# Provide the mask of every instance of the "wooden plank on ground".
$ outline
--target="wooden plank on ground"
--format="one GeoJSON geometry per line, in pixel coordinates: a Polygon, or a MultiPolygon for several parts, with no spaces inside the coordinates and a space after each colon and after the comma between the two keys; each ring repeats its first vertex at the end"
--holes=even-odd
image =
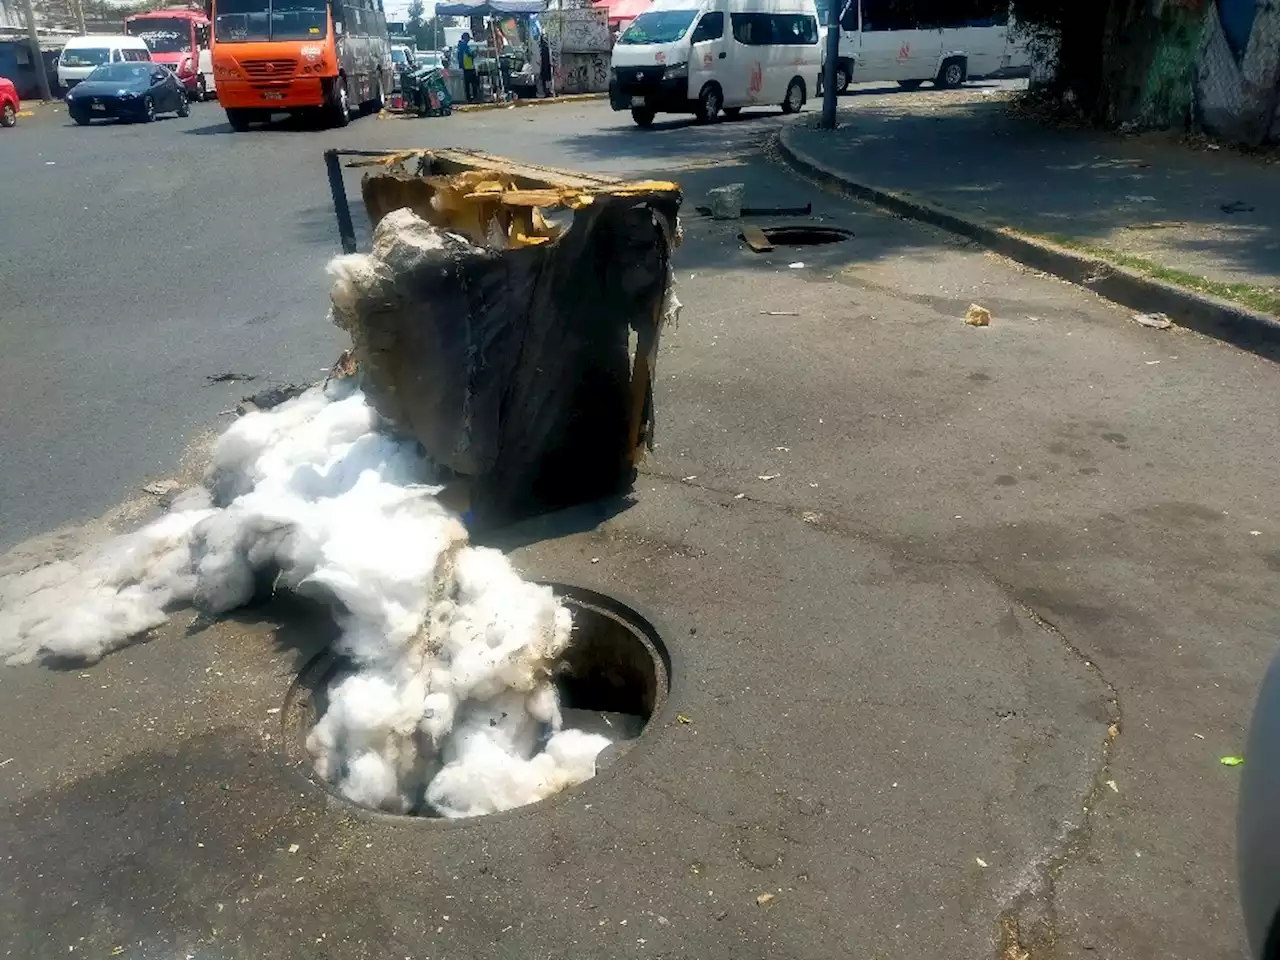
{"type": "Polygon", "coordinates": [[[743,238],[753,251],[758,252],[768,252],[773,250],[773,246],[760,227],[748,224],[743,226],[743,238]]]}

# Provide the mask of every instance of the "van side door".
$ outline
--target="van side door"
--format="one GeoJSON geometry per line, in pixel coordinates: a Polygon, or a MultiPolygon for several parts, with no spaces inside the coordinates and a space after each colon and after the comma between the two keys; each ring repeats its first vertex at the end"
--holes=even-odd
{"type": "Polygon", "coordinates": [[[691,35],[688,69],[688,96],[692,101],[697,99],[706,83],[715,80],[720,84],[724,104],[731,106],[738,102],[736,86],[728,82],[726,74],[730,68],[727,51],[725,13],[720,10],[703,13],[691,35]]]}

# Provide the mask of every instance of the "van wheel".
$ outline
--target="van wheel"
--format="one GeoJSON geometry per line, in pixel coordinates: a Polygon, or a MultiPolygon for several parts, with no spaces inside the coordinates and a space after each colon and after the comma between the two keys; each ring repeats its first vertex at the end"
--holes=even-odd
{"type": "Polygon", "coordinates": [[[922,85],[924,81],[919,79],[913,79],[909,80],[901,80],[897,81],[899,86],[904,89],[910,91],[919,89],[922,85]]]}
{"type": "Polygon", "coordinates": [[[644,107],[635,107],[631,109],[631,116],[636,125],[642,128],[647,128],[651,126],[655,119],[656,111],[650,108],[644,107]]]}
{"type": "Polygon", "coordinates": [[[835,73],[835,88],[838,95],[846,93],[849,86],[852,81],[852,66],[850,62],[846,60],[842,60],[837,63],[835,73]]]}
{"type": "Polygon", "coordinates": [[[228,123],[234,131],[241,132],[248,131],[253,115],[251,111],[243,109],[239,109],[227,108],[225,111],[228,123]]]}
{"type": "Polygon", "coordinates": [[[963,58],[953,58],[944,61],[935,80],[935,86],[944,89],[954,89],[962,85],[966,79],[966,65],[963,58]]]}
{"type": "Polygon", "coordinates": [[[722,107],[723,97],[719,86],[713,83],[709,83],[702,89],[695,111],[695,115],[700,123],[714,122],[718,117],[722,107]]]}
{"type": "Polygon", "coordinates": [[[725,117],[729,119],[736,119],[740,116],[742,108],[740,107],[726,107],[722,109],[725,117]]]}
{"type": "Polygon", "coordinates": [[[781,106],[784,114],[795,114],[801,109],[805,101],[804,82],[799,78],[793,78],[787,89],[785,98],[781,106]]]}

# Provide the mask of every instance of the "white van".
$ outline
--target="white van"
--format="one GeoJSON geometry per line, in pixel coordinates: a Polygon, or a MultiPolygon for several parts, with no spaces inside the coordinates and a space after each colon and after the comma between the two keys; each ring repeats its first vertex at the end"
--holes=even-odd
{"type": "Polygon", "coordinates": [[[818,15],[813,0],[656,0],[648,10],[635,18],[613,47],[610,100],[613,110],[629,110],[637,125],[648,127],[658,112],[694,114],[701,122],[713,121],[721,112],[734,117],[744,106],[779,105],[785,113],[796,113],[817,90],[822,58],[818,15]]]}
{"type": "Polygon", "coordinates": [[[58,83],[63,87],[69,89],[82,80],[98,66],[107,63],[129,61],[151,61],[151,53],[145,41],[139,37],[108,35],[89,35],[71,39],[65,45],[59,57],[57,68],[58,83]]]}
{"type": "Polygon", "coordinates": [[[845,0],[840,20],[839,58],[836,69],[836,92],[843,93],[851,82],[874,82],[895,81],[909,89],[931,80],[940,88],[956,88],[972,76],[988,76],[1030,71],[1030,57],[1025,44],[1017,41],[1006,10],[994,15],[975,15],[964,11],[965,5],[923,0],[845,0]]]}

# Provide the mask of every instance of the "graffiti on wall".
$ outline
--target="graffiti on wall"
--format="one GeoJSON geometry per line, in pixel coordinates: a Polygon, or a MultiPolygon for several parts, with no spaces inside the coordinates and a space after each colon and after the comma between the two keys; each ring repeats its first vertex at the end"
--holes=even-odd
{"type": "Polygon", "coordinates": [[[588,54],[564,53],[557,70],[554,63],[557,93],[572,94],[605,92],[608,88],[610,57],[606,54],[588,54]]]}

